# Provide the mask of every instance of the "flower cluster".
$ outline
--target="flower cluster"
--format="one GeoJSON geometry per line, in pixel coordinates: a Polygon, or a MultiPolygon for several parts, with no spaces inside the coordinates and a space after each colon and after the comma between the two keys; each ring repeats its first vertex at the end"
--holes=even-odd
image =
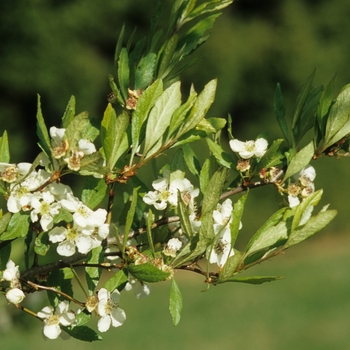
{"type": "MultiPolygon", "coordinates": [[[[231,245],[231,234],[230,225],[232,221],[232,214],[233,208],[231,199],[226,199],[222,204],[218,204],[217,207],[213,212],[214,225],[213,225],[215,236],[213,245],[208,247],[206,252],[207,258],[210,263],[215,263],[221,268],[226,262],[228,258],[234,255],[234,251],[231,245]]],[[[240,230],[242,226],[240,223],[240,230]]]]}
{"type": "Polygon", "coordinates": [[[9,302],[13,304],[18,304],[22,302],[25,297],[24,293],[21,289],[21,285],[19,279],[20,275],[19,271],[19,267],[11,260],[9,260],[6,265],[6,269],[3,271],[2,276],[2,280],[4,280],[10,282],[10,287],[7,291],[6,293],[6,297],[9,302]]]}
{"type": "Polygon", "coordinates": [[[298,182],[290,184],[287,189],[288,195],[288,200],[290,208],[297,206],[305,198],[314,193],[315,189],[313,182],[316,176],[316,172],[314,168],[310,165],[301,170],[298,177],[298,182]]]}

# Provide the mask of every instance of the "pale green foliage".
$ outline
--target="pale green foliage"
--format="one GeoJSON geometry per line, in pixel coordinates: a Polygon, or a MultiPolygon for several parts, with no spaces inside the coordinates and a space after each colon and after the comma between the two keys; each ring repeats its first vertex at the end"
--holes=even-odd
{"type": "MultiPolygon", "coordinates": [[[[207,113],[215,98],[217,82],[214,78],[198,93],[193,86],[188,93],[182,91],[179,73],[188,65],[178,66],[208,38],[208,32],[219,15],[218,11],[230,5],[232,1],[211,0],[197,5],[195,0],[175,0],[169,17],[169,27],[165,33],[157,29],[158,8],[152,20],[150,38],[133,43],[132,37],[124,47],[124,28],[120,34],[115,53],[116,77],[108,76],[112,92],[101,122],[90,119],[87,112],[76,114],[74,96],[70,99],[62,119],[61,129],[47,128],[38,97],[37,130],[41,152],[25,174],[21,173],[22,164],[11,164],[7,133],[0,138],[0,190],[8,201],[8,212],[0,216],[0,263],[3,271],[11,254],[12,240],[25,239],[25,259],[19,287],[26,293],[47,289],[51,306],[57,308],[62,300],[69,300],[85,309],[64,329],[72,336],[85,341],[99,340],[97,333],[85,325],[97,310],[96,289],[100,287],[102,271],[106,268],[110,272],[104,286],[108,295],[117,289],[121,292],[133,284],[147,294],[147,284],[171,279],[170,312],[175,326],[181,320],[182,297],[175,279],[175,270],[182,269],[202,275],[208,287],[228,282],[259,284],[281,279],[281,276],[256,276],[236,277],[239,273],[278,255],[286,249],[307,239],[325,227],[336,216],[336,211],[325,206],[313,217],[313,209],[321,199],[323,191],[314,189],[313,178],[302,173],[312,160],[322,155],[344,154],[348,149],[350,104],[349,85],[333,100],[333,80],[326,88],[313,86],[314,72],[308,79],[298,97],[292,120],[288,120],[281,87],[277,86],[274,104],[277,121],[282,131],[281,137],[269,143],[269,147],[241,158],[238,152],[229,151],[221,132],[226,126],[225,118],[207,118],[207,113]],[[254,220],[254,212],[244,212],[249,192],[266,185],[280,193],[283,204],[251,237],[247,244],[241,248],[239,235],[246,219],[254,220]],[[41,203],[40,219],[47,217],[50,203],[43,203],[45,193],[59,206],[59,213],[52,218],[54,228],[46,231],[31,213],[33,196],[41,203]],[[143,169],[156,169],[156,158],[168,153],[171,148],[178,148],[171,160],[155,174],[153,184],[146,184],[141,176],[143,169]],[[65,175],[76,174],[81,181],[86,180],[80,201],[65,184],[65,175]],[[73,299],[73,277],[86,292],[86,302],[73,299]],[[192,143],[205,138],[208,148],[198,154],[192,143]],[[177,250],[169,253],[165,250],[170,239],[177,239],[177,250]],[[76,269],[84,268],[86,282],[81,282],[76,269]],[[118,200],[124,204],[121,212],[114,210],[113,205],[118,200]],[[62,255],[59,261],[49,252],[55,248],[62,255]],[[193,26],[183,31],[179,30],[187,23],[193,26]],[[233,203],[231,198],[246,193],[233,203]],[[209,264],[213,256],[218,266],[209,264]],[[207,153],[208,157],[201,163],[202,154],[207,153]],[[96,150],[94,142],[102,146],[96,150]]],[[[116,314],[107,308],[103,313],[115,328],[126,319],[123,311],[113,304],[116,314]]],[[[0,288],[4,291],[16,288],[0,281],[0,288]]],[[[253,140],[243,144],[248,148],[256,145],[253,140]]],[[[266,145],[265,137],[256,135],[266,145]]]]}

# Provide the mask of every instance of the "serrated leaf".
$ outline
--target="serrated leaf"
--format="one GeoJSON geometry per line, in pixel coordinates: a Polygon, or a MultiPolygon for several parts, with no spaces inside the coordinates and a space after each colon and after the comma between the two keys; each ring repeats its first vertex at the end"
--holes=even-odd
{"type": "Polygon", "coordinates": [[[241,277],[237,278],[237,277],[225,280],[225,282],[237,282],[242,283],[255,284],[255,285],[264,283],[269,282],[280,280],[286,278],[282,276],[250,276],[248,277],[241,277]]]}
{"type": "Polygon", "coordinates": [[[127,269],[124,269],[120,270],[112,277],[105,282],[104,287],[105,288],[110,292],[112,292],[116,289],[118,289],[120,292],[124,287],[125,285],[128,281],[128,276],[127,269]]]}
{"type": "Polygon", "coordinates": [[[196,155],[193,151],[191,147],[187,144],[182,147],[183,152],[183,156],[187,167],[193,175],[198,176],[201,169],[201,166],[199,161],[196,155]]]}
{"type": "Polygon", "coordinates": [[[276,89],[274,99],[274,109],[277,121],[282,131],[284,136],[288,142],[289,143],[290,143],[289,136],[289,132],[285,117],[285,113],[286,113],[284,101],[281,90],[280,84],[278,82],[276,89]]]}
{"type": "Polygon", "coordinates": [[[34,249],[35,253],[39,255],[44,256],[46,255],[50,248],[50,244],[47,233],[45,232],[41,232],[35,240],[35,244],[34,249]]]}
{"type": "Polygon", "coordinates": [[[177,284],[174,278],[172,278],[171,283],[170,295],[169,302],[169,310],[172,317],[174,327],[175,326],[177,326],[180,320],[183,304],[182,296],[177,284]]]}
{"type": "Polygon", "coordinates": [[[205,86],[203,90],[198,96],[193,106],[189,115],[186,119],[182,127],[177,135],[177,138],[184,134],[190,130],[196,127],[200,121],[204,118],[208,110],[213,102],[215,98],[216,89],[217,85],[217,80],[215,79],[208,82],[205,86]]]}
{"type": "Polygon", "coordinates": [[[237,251],[236,250],[234,255],[228,258],[226,262],[220,271],[219,276],[219,277],[215,282],[215,284],[223,283],[229,279],[230,278],[232,278],[241,260],[242,256],[243,255],[239,252],[237,251]]]}
{"type": "Polygon", "coordinates": [[[143,282],[147,282],[152,283],[158,282],[166,280],[169,277],[170,273],[166,272],[160,270],[155,266],[150,263],[144,263],[146,264],[134,265],[129,265],[127,266],[127,270],[137,279],[143,282]]]}
{"type": "Polygon", "coordinates": [[[215,143],[215,142],[208,138],[206,138],[206,140],[210,150],[217,161],[218,163],[219,164],[225,167],[230,168],[231,168],[232,162],[232,160],[228,154],[226,154],[220,144],[215,143]]]}
{"type": "Polygon", "coordinates": [[[187,236],[191,239],[193,235],[191,222],[189,216],[189,210],[188,205],[185,204],[182,198],[181,193],[182,192],[178,191],[178,213],[180,217],[180,220],[182,229],[187,236]]]}
{"type": "Polygon", "coordinates": [[[75,150],[78,146],[78,141],[85,137],[83,137],[83,132],[87,126],[90,122],[89,120],[88,113],[86,112],[82,112],[74,117],[68,126],[67,126],[64,137],[68,140],[70,148],[75,150]]]}
{"type": "Polygon", "coordinates": [[[5,163],[9,163],[10,161],[10,154],[9,147],[8,136],[6,130],[5,130],[2,137],[0,137],[0,162],[5,163]]]}
{"type": "Polygon", "coordinates": [[[81,159],[80,166],[79,174],[85,176],[91,175],[98,176],[104,175],[108,172],[106,168],[103,164],[104,164],[104,160],[102,154],[98,151],[91,154],[86,155],[81,159]]]}
{"type": "Polygon", "coordinates": [[[104,152],[106,158],[107,168],[111,171],[115,165],[117,161],[117,155],[125,132],[129,124],[129,116],[125,113],[123,113],[117,117],[114,108],[109,103],[104,113],[103,119],[101,125],[101,136],[102,144],[104,152]]]}
{"type": "Polygon", "coordinates": [[[66,109],[62,118],[62,127],[66,129],[73,119],[75,115],[75,107],[76,103],[75,98],[74,96],[71,96],[69,101],[66,107],[66,109]]]}
{"type": "Polygon", "coordinates": [[[288,248],[301,242],[305,240],[321,230],[322,229],[331,222],[337,214],[337,210],[329,210],[325,211],[320,211],[317,215],[313,216],[308,220],[306,224],[295,230],[291,232],[289,239],[283,247],[288,248]]]}
{"type": "Polygon", "coordinates": [[[200,172],[200,177],[199,179],[201,192],[204,194],[210,179],[210,160],[208,157],[204,162],[200,172]]]}
{"type": "Polygon", "coordinates": [[[142,58],[139,64],[136,69],[135,76],[135,89],[144,89],[152,82],[156,65],[156,54],[152,52],[143,57],[142,58]]]}
{"type": "Polygon", "coordinates": [[[214,173],[205,189],[203,200],[202,209],[202,216],[212,211],[216,206],[219,201],[222,190],[226,179],[227,169],[223,167],[214,173]]]}
{"type": "MultiPolygon", "coordinates": [[[[146,128],[145,142],[144,151],[146,159],[148,154],[151,149],[158,141],[164,134],[166,130],[170,123],[171,117],[174,112],[181,104],[181,99],[180,82],[176,82],[163,92],[159,99],[156,101],[155,105],[151,111],[148,120],[146,128]]],[[[153,149],[153,153],[155,152],[153,149]]]]}
{"type": "Polygon", "coordinates": [[[118,59],[118,77],[119,85],[124,101],[126,101],[128,97],[128,91],[130,74],[128,55],[126,48],[122,48],[118,59]]]}
{"type": "Polygon", "coordinates": [[[62,327],[64,330],[66,332],[72,337],[79,340],[89,342],[98,341],[102,340],[102,337],[96,332],[92,329],[86,326],[77,326],[71,329],[70,329],[66,327],[62,327]]]}
{"type": "Polygon", "coordinates": [[[283,182],[287,179],[300,171],[306,166],[309,164],[314,154],[314,146],[312,140],[308,145],[303,148],[297,153],[294,156],[291,160],[284,177],[283,182]]]}
{"type": "Polygon", "coordinates": [[[49,134],[42,114],[40,96],[41,95],[37,95],[37,113],[36,117],[37,121],[37,135],[39,139],[39,143],[42,150],[47,154],[45,155],[49,155],[52,153],[50,152],[51,146],[49,134]]]}
{"type": "Polygon", "coordinates": [[[346,85],[337,97],[335,102],[331,107],[327,121],[326,126],[326,130],[324,139],[324,143],[322,147],[323,150],[329,147],[337,142],[345,136],[350,133],[350,84],[346,85]]]}
{"type": "Polygon", "coordinates": [[[29,228],[30,221],[29,214],[25,214],[21,212],[20,212],[13,214],[8,224],[6,231],[3,232],[0,236],[0,240],[4,241],[14,239],[20,237],[25,237],[28,232],[29,228]]]}

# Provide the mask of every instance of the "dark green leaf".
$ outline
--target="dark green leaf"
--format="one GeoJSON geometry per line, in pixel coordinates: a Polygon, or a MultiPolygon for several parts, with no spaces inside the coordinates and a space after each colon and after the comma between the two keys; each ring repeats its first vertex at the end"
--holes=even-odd
{"type": "Polygon", "coordinates": [[[62,124],[63,128],[67,128],[73,119],[75,115],[75,105],[76,103],[74,95],[73,97],[72,95],[68,103],[64,114],[62,118],[62,124]]]}
{"type": "Polygon", "coordinates": [[[35,240],[35,244],[34,249],[37,255],[45,256],[49,250],[50,248],[50,242],[48,238],[48,234],[45,232],[41,232],[35,240]]]}
{"type": "Polygon", "coordinates": [[[280,280],[286,278],[282,276],[250,276],[248,277],[244,277],[227,279],[225,282],[237,282],[242,283],[255,284],[255,285],[264,283],[269,282],[280,280]]]}
{"type": "Polygon", "coordinates": [[[118,61],[118,77],[119,85],[124,101],[126,101],[128,97],[128,88],[130,87],[129,80],[130,73],[128,55],[126,48],[122,48],[120,52],[119,58],[118,61]]]}
{"type": "Polygon", "coordinates": [[[264,168],[268,169],[281,163],[281,158],[282,160],[283,156],[278,150],[281,144],[285,140],[281,139],[276,139],[278,140],[274,140],[272,144],[260,160],[258,164],[258,168],[259,170],[264,168]]]}
{"type": "Polygon", "coordinates": [[[215,284],[218,283],[223,283],[234,276],[234,274],[238,266],[241,261],[242,254],[238,251],[237,252],[236,250],[234,255],[228,258],[222,269],[220,270],[219,277],[215,282],[215,284]]]}
{"type": "Polygon", "coordinates": [[[217,161],[218,163],[219,164],[225,167],[230,168],[231,168],[232,162],[232,160],[228,154],[226,154],[220,144],[218,144],[213,141],[209,138],[206,138],[206,140],[210,150],[217,161]]]}
{"type": "Polygon", "coordinates": [[[106,195],[107,187],[106,183],[105,183],[104,179],[100,179],[92,177],[89,177],[85,183],[81,198],[83,203],[87,205],[89,208],[93,209],[99,205],[106,195]]]}
{"type": "Polygon", "coordinates": [[[151,52],[151,53],[142,58],[136,70],[135,77],[135,89],[144,89],[152,82],[156,65],[156,54],[151,52]]]}
{"type": "Polygon", "coordinates": [[[50,152],[51,146],[50,139],[48,131],[43,117],[41,108],[40,95],[37,95],[37,113],[36,117],[37,121],[37,133],[39,140],[39,144],[42,149],[46,154],[46,155],[50,155],[52,153],[50,152]]]}
{"type": "Polygon", "coordinates": [[[170,37],[161,49],[161,55],[159,59],[159,67],[158,71],[157,78],[164,79],[169,72],[170,68],[169,70],[170,63],[173,59],[174,54],[178,43],[178,36],[179,35],[175,34],[174,35],[170,37]]]}
{"type": "MultiPolygon", "coordinates": [[[[12,216],[13,215],[9,212],[7,212],[7,213],[1,216],[0,219],[0,235],[5,231],[7,227],[12,216]]],[[[1,215],[1,211],[0,213],[1,215]]],[[[0,239],[2,239],[1,237],[0,239]]]]}
{"type": "Polygon", "coordinates": [[[66,333],[67,333],[72,337],[79,340],[83,341],[90,342],[101,340],[102,340],[101,336],[92,329],[86,326],[77,326],[71,329],[70,329],[66,327],[62,327],[66,333]]]}
{"type": "Polygon", "coordinates": [[[275,92],[274,101],[274,109],[277,121],[282,131],[284,136],[286,139],[288,143],[290,143],[288,127],[286,122],[285,115],[286,112],[283,98],[280,85],[278,82],[277,87],[275,92]]]}

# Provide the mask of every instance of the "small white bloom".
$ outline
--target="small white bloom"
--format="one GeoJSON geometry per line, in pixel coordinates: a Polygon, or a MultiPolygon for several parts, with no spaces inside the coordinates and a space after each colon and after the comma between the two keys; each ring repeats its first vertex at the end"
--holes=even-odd
{"type": "Polygon", "coordinates": [[[19,268],[12,260],[9,260],[6,265],[6,269],[3,272],[3,276],[1,277],[7,281],[11,281],[16,280],[20,277],[19,268]]]}
{"type": "Polygon", "coordinates": [[[96,152],[96,148],[94,144],[90,141],[86,139],[80,139],[78,143],[78,150],[82,152],[83,152],[84,155],[88,155],[93,153],[96,152]]]}
{"type": "Polygon", "coordinates": [[[255,141],[252,140],[244,142],[240,141],[236,139],[230,141],[229,144],[233,152],[239,153],[240,157],[244,159],[248,159],[254,156],[260,158],[265,154],[267,149],[268,143],[264,138],[260,138],[255,141]]]}
{"type": "Polygon", "coordinates": [[[53,227],[53,222],[54,216],[58,214],[61,207],[59,203],[55,202],[55,198],[49,191],[45,191],[41,193],[36,193],[32,195],[31,205],[33,209],[31,212],[31,218],[32,222],[38,221],[38,215],[40,215],[40,223],[43,230],[46,231],[53,227]]]}
{"type": "Polygon", "coordinates": [[[150,288],[147,284],[136,279],[132,277],[129,277],[129,282],[126,284],[125,289],[127,291],[133,290],[136,297],[136,298],[141,299],[148,297],[150,293],[150,288]]]}
{"type": "Polygon", "coordinates": [[[165,255],[173,257],[176,257],[176,253],[182,246],[182,242],[177,238],[171,238],[168,242],[166,246],[164,247],[163,252],[165,255]]]}
{"type": "Polygon", "coordinates": [[[117,306],[120,298],[120,292],[116,289],[111,293],[107,290],[105,288],[101,288],[98,293],[98,297],[99,301],[97,308],[98,312],[101,317],[98,322],[98,330],[101,332],[105,332],[111,327],[109,326],[117,327],[121,326],[124,322],[126,318],[125,312],[117,306]]]}
{"type": "Polygon", "coordinates": [[[207,257],[210,263],[217,263],[218,266],[221,267],[225,264],[228,258],[234,255],[234,251],[231,247],[231,233],[229,228],[223,228],[219,234],[214,238],[215,242],[213,248],[209,247],[207,251],[207,257]]]}
{"type": "Polygon", "coordinates": [[[22,302],[25,297],[25,295],[23,291],[21,289],[17,288],[11,288],[13,289],[9,289],[6,293],[6,297],[9,302],[13,304],[18,304],[22,302]]]}
{"type": "Polygon", "coordinates": [[[299,174],[299,179],[300,181],[303,186],[307,186],[314,181],[316,176],[316,172],[314,168],[310,165],[308,165],[308,166],[302,169],[299,174]]]}
{"type": "Polygon", "coordinates": [[[290,195],[288,195],[288,197],[289,207],[292,208],[300,204],[300,201],[298,197],[290,195]]]}
{"type": "Polygon", "coordinates": [[[43,332],[46,337],[50,339],[56,339],[60,335],[61,331],[60,325],[64,326],[68,326],[72,325],[75,321],[75,314],[69,310],[69,301],[61,301],[58,305],[54,313],[53,306],[48,306],[44,307],[41,311],[37,313],[38,318],[42,318],[44,323],[43,332]]]}

